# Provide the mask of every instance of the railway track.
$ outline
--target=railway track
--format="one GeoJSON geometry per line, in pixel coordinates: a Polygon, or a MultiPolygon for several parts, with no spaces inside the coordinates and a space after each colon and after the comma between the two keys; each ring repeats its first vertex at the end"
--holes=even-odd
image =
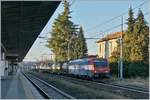
{"type": "MultiPolygon", "coordinates": [[[[107,84],[111,86],[118,87],[119,89],[119,87],[123,89],[131,90],[132,92],[132,90],[140,93],[149,94],[149,90],[145,88],[137,86],[127,85],[122,85],[115,83],[110,82],[114,80],[109,80],[111,79],[107,80],[103,80],[93,79],[86,80],[88,79],[82,78],[72,77],[64,75],[61,75],[55,74],[53,75],[64,77],[72,78],[76,79],[89,81],[93,82],[97,82],[99,84],[107,84]]],[[[48,73],[51,74],[53,73],[48,73]]]]}
{"type": "Polygon", "coordinates": [[[77,79],[81,81],[83,80],[84,81],[88,81],[93,82],[97,84],[106,85],[113,87],[119,88],[131,91],[136,92],[137,92],[149,95],[149,90],[148,90],[144,88],[132,86],[125,85],[121,85],[113,83],[110,83],[110,80],[109,82],[101,80],[94,79],[88,80],[79,78],[75,78],[66,76],[62,76],[60,77],[65,77],[73,79],[71,78],[76,79],[77,79]]]}
{"type": "Polygon", "coordinates": [[[60,77],[68,80],[69,81],[73,82],[77,84],[83,84],[88,86],[89,87],[95,88],[95,89],[99,88],[105,90],[111,91],[112,92],[120,94],[118,95],[123,95],[130,98],[136,98],[134,99],[138,98],[145,99],[149,98],[149,91],[145,89],[141,88],[134,87],[128,86],[123,86],[115,84],[111,84],[106,82],[94,80],[85,80],[71,77],[59,75],[54,75],[58,77],[58,78],[60,77]]]}
{"type": "Polygon", "coordinates": [[[135,91],[146,94],[149,94],[149,91],[147,89],[135,86],[121,85],[113,83],[110,83],[98,80],[93,80],[94,82],[108,84],[109,85],[118,87],[123,88],[128,90],[135,91]]]}
{"type": "Polygon", "coordinates": [[[133,87],[129,86],[123,86],[121,85],[108,83],[100,81],[94,81],[95,83],[105,85],[112,87],[119,88],[119,89],[128,90],[128,91],[140,93],[145,95],[149,95],[149,91],[146,90],[142,88],[133,87]]]}
{"type": "Polygon", "coordinates": [[[55,76],[60,76],[66,78],[64,77],[68,78],[75,79],[82,81],[88,81],[93,82],[97,84],[107,85],[110,86],[123,89],[128,90],[135,92],[137,92],[149,95],[149,90],[148,90],[145,88],[138,87],[134,86],[122,85],[117,84],[113,83],[112,84],[109,80],[109,82],[101,80],[94,79],[90,80],[89,80],[78,78],[71,77],[67,76],[57,75],[55,76]]]}
{"type": "Polygon", "coordinates": [[[75,99],[75,98],[68,94],[62,91],[50,84],[41,79],[36,77],[35,75],[27,74],[23,73],[24,76],[36,87],[42,96],[46,99],[75,99]]]}
{"type": "MultiPolygon", "coordinates": [[[[139,87],[135,87],[131,86],[122,85],[111,83],[105,82],[100,80],[96,80],[92,79],[94,80],[84,80],[85,81],[89,81],[94,83],[97,84],[108,86],[117,88],[130,91],[135,92],[141,93],[142,94],[149,95],[149,91],[147,89],[139,87]]],[[[82,81],[83,79],[78,79],[82,81]]],[[[75,79],[75,78],[74,77],[74,79],[75,79]]]]}
{"type": "MultiPolygon", "coordinates": [[[[120,91],[120,94],[122,92],[123,93],[127,93],[125,94],[127,97],[136,98],[142,98],[146,99],[144,98],[149,98],[149,91],[143,88],[138,88],[140,87],[136,88],[138,87],[125,86],[116,84],[113,84],[101,81],[93,80],[78,79],[78,78],[66,77],[68,78],[71,78],[71,80],[75,80],[77,82],[88,83],[89,82],[93,84],[92,86],[94,86],[94,84],[98,85],[103,87],[104,85],[104,87],[109,88],[113,90],[120,91]]],[[[60,76],[65,78],[67,78],[65,77],[67,76],[60,76]]]]}

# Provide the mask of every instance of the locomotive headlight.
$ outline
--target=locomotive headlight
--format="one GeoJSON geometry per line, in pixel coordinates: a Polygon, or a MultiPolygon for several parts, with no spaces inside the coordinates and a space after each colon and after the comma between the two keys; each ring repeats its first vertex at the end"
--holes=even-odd
{"type": "Polygon", "coordinates": [[[57,67],[58,70],[60,70],[60,67],[57,67]]]}
{"type": "Polygon", "coordinates": [[[96,69],[94,72],[95,73],[97,73],[96,69]]]}
{"type": "Polygon", "coordinates": [[[53,69],[55,69],[54,65],[52,68],[53,69]]]}
{"type": "Polygon", "coordinates": [[[88,69],[90,70],[94,70],[94,66],[92,65],[88,65],[88,69]]]}

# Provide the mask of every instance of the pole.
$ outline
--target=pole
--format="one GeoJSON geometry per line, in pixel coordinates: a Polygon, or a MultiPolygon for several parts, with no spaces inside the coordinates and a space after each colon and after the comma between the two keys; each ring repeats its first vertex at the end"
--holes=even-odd
{"type": "Polygon", "coordinates": [[[73,37],[73,36],[69,39],[68,44],[68,62],[70,59],[70,53],[69,55],[70,51],[70,43],[73,37]]]}
{"type": "Polygon", "coordinates": [[[120,73],[120,62],[118,58],[118,71],[117,69],[118,73],[117,77],[118,76],[119,79],[120,75],[119,77],[120,73]]]}
{"type": "Polygon", "coordinates": [[[69,52],[70,48],[69,50],[70,46],[69,42],[70,42],[69,40],[68,43],[68,62],[70,60],[70,56],[69,58],[70,54],[69,56],[70,50],[69,52]]]}
{"type": "Polygon", "coordinates": [[[121,32],[120,46],[121,46],[120,49],[120,78],[122,81],[123,77],[123,62],[122,55],[123,41],[123,35],[122,37],[123,33],[123,15],[121,18],[121,30],[122,34],[121,32]]]}

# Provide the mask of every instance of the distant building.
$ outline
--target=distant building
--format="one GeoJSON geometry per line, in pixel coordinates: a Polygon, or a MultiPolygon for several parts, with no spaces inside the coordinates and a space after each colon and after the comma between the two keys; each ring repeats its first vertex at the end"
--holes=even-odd
{"type": "Polygon", "coordinates": [[[116,32],[111,34],[110,34],[105,37],[100,39],[100,40],[97,41],[98,49],[98,56],[101,58],[107,58],[111,56],[112,52],[116,50],[117,46],[117,42],[120,37],[121,37],[122,33],[123,32],[116,32]]]}

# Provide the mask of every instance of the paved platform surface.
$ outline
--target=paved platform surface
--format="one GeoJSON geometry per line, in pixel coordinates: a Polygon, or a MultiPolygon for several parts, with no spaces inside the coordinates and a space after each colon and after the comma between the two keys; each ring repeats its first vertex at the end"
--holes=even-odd
{"type": "Polygon", "coordinates": [[[9,76],[8,76],[1,79],[1,98],[4,99],[43,99],[42,97],[33,85],[19,72],[15,75],[9,76]]]}

